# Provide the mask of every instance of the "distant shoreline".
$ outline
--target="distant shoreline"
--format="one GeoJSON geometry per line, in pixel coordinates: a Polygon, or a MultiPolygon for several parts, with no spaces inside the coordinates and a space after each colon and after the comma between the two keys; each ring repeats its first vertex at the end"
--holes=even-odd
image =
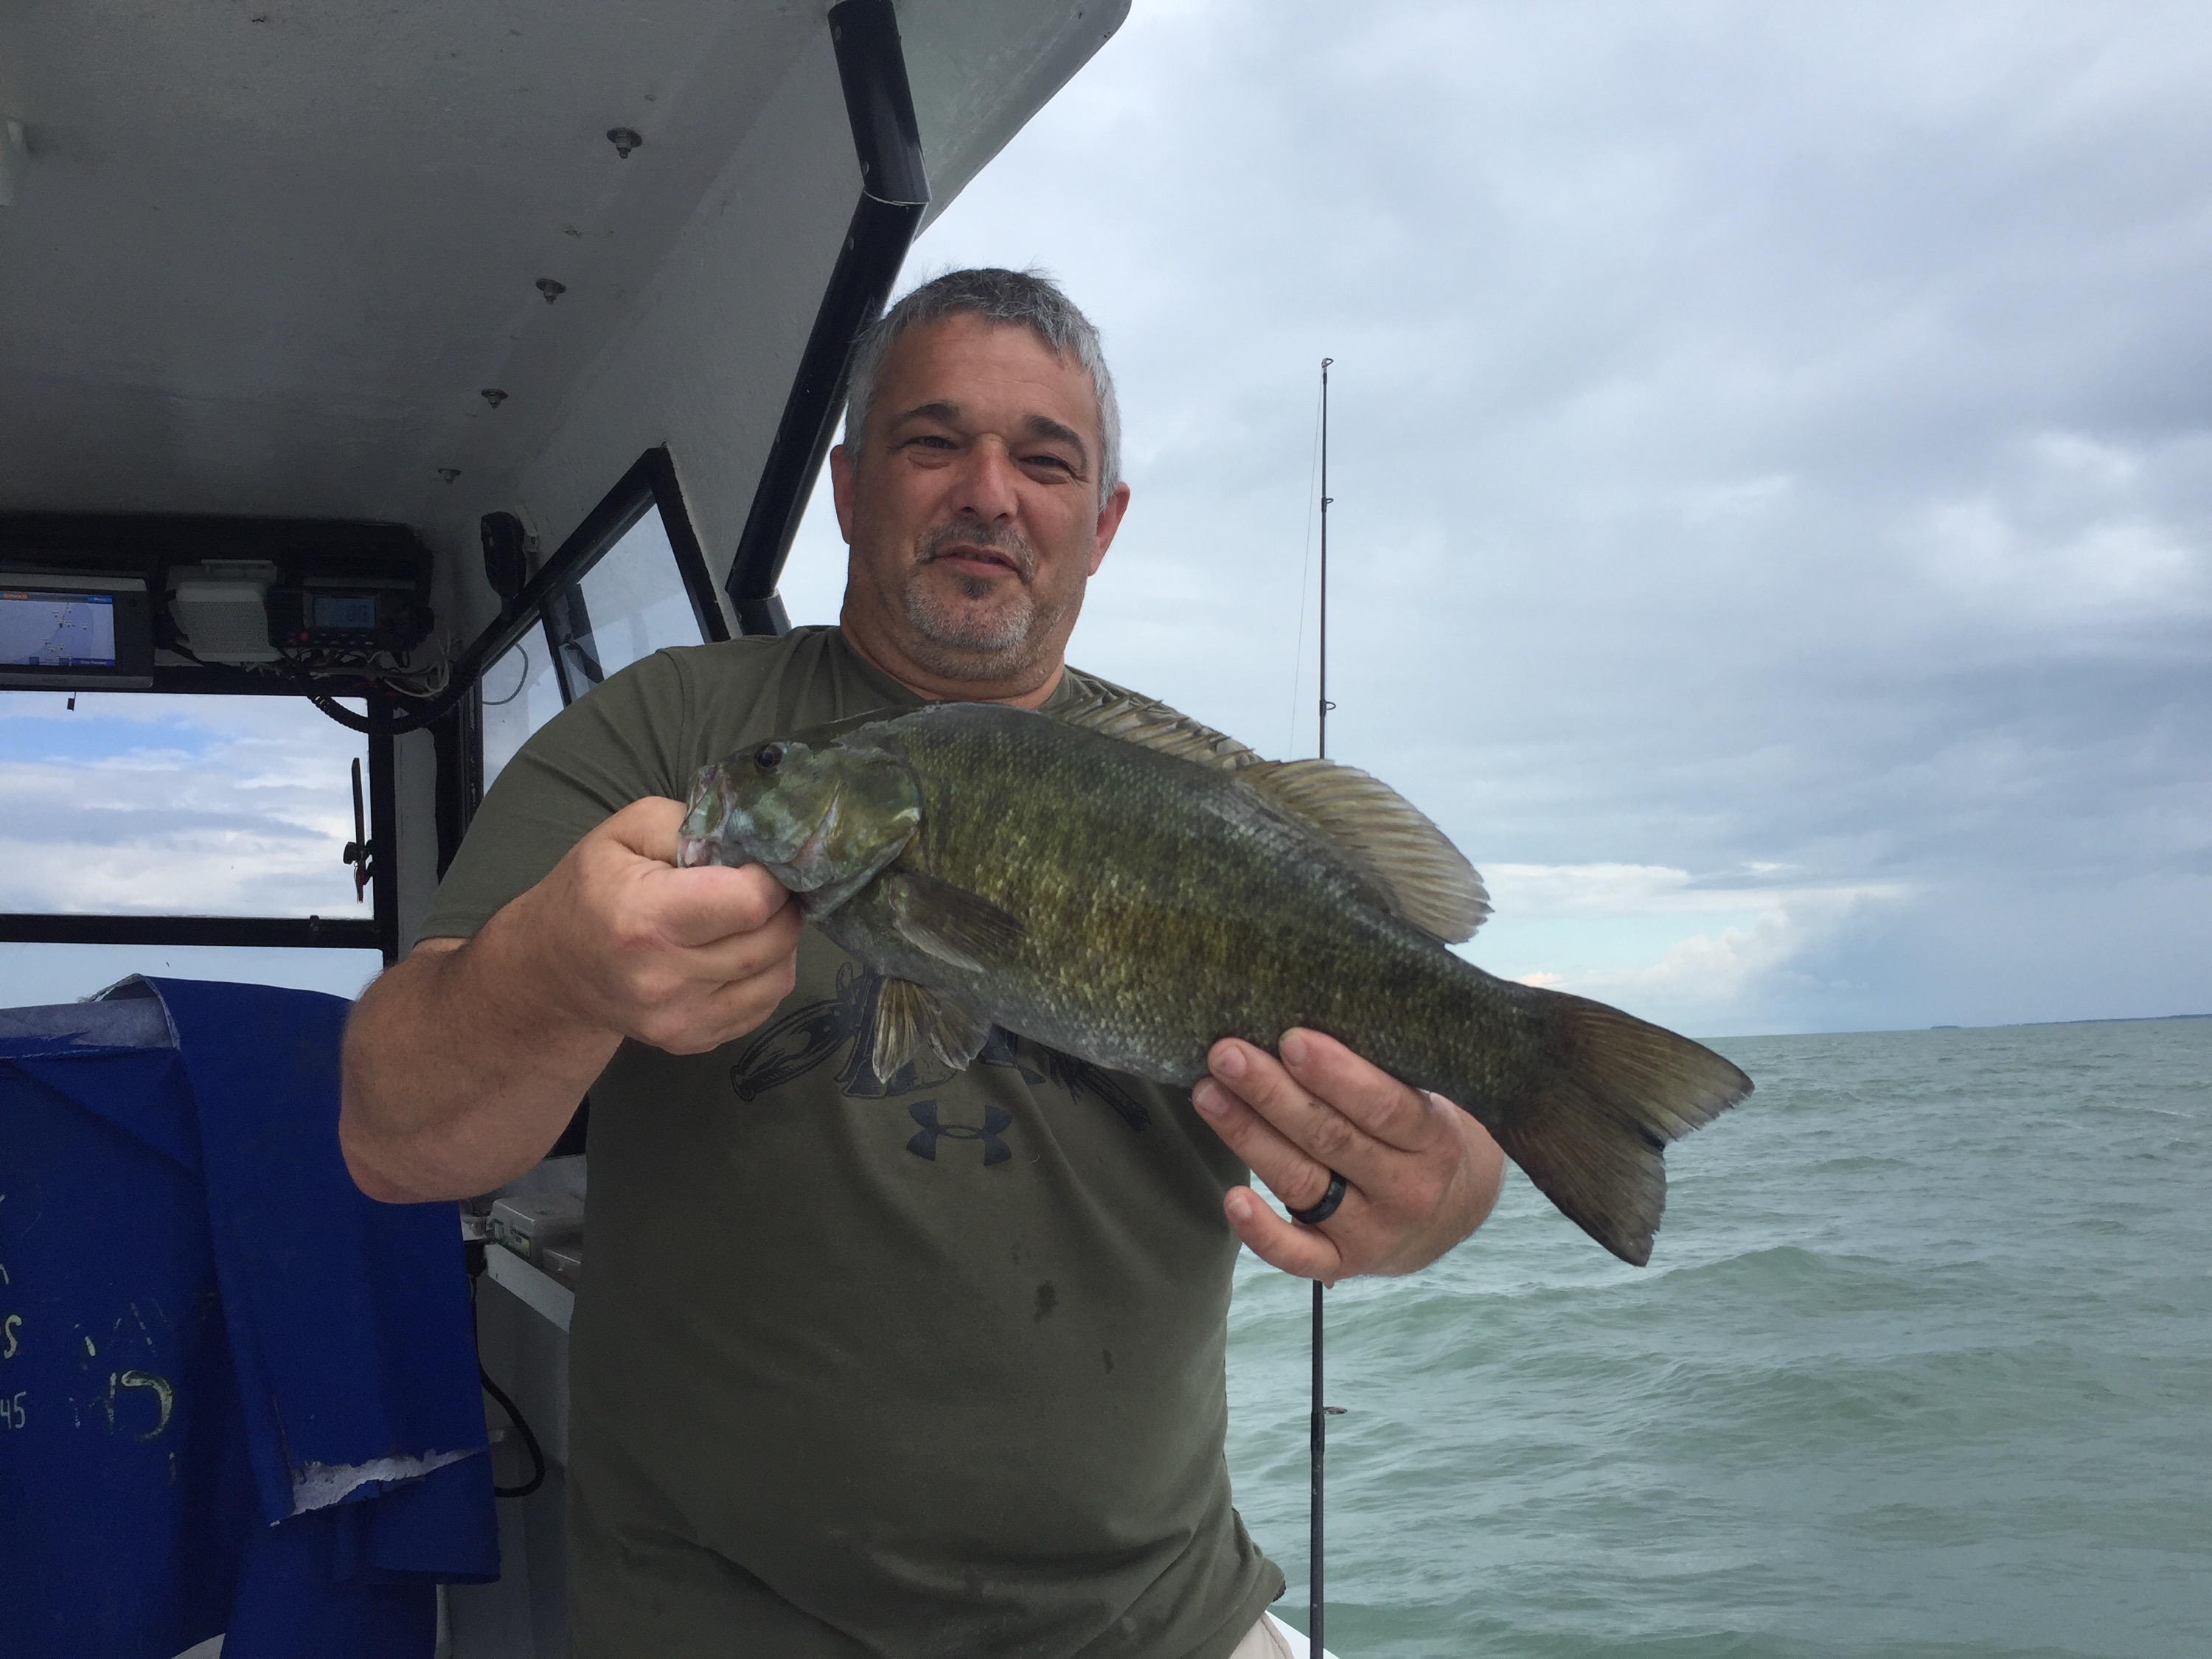
{"type": "Polygon", "coordinates": [[[1766,1037],[1856,1035],[1904,1034],[1941,1031],[2014,1030],[2113,1024],[2166,1023],[2178,1021],[2212,1019],[2212,1012],[2156,1016],[2124,1016],[1994,1024],[1986,1025],[1936,1024],[1926,1027],[1884,1028],[1805,1032],[1740,1033],[1724,1036],[1702,1037],[1697,1040],[1710,1043],[1766,1037]]]}
{"type": "Polygon", "coordinates": [[[1982,1027],[1968,1027],[1952,1024],[1936,1025],[1927,1028],[1931,1030],[1978,1029],[1983,1030],[2016,1029],[2045,1026],[2067,1026],[2098,1024],[2142,1023],[2212,1018],[2212,1013],[2189,1013],[2162,1016],[2110,1017],[2028,1022],[2012,1022],[1982,1027]]]}

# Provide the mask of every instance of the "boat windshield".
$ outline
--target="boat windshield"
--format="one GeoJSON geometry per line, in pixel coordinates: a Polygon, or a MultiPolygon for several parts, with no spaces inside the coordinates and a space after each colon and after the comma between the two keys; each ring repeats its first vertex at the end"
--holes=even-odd
{"type": "MultiPolygon", "coordinates": [[[[342,854],[353,836],[351,769],[366,743],[299,697],[14,691],[0,698],[0,911],[39,915],[367,918],[342,854]]],[[[86,996],[132,972],[243,979],[354,994],[381,963],[375,950],[0,942],[0,1007],[56,1003],[86,996]]]]}
{"type": "Polygon", "coordinates": [[[482,685],[483,783],[487,788],[528,737],[564,707],[622,669],[661,648],[701,643],[702,631],[659,507],[651,506],[548,611],[547,626],[526,635],[486,672],[482,685]]]}

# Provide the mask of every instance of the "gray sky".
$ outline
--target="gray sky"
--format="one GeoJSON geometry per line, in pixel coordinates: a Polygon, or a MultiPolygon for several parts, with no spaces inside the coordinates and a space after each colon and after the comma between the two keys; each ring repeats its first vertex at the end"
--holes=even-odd
{"type": "MultiPolygon", "coordinates": [[[[0,696],[0,910],[368,916],[339,853],[352,835],[349,768],[366,744],[296,698],[113,693],[66,694],[16,690],[0,696]]],[[[381,963],[374,951],[0,945],[0,1007],[62,1002],[88,994],[134,971],[289,984],[352,996],[381,963]]]]}
{"type": "MultiPolygon", "coordinates": [[[[1122,32],[926,234],[908,277],[969,262],[1045,265],[1104,330],[1124,400],[1133,506],[1075,639],[1078,662],[1164,697],[1273,753],[1312,750],[1310,525],[1317,362],[1332,355],[1332,753],[1382,775],[1431,812],[1491,878],[1499,913],[1468,952],[1492,970],[1588,992],[1705,1034],[2212,1011],[2212,11],[2185,5],[1181,4],[1141,0],[1122,32]]],[[[785,581],[798,620],[833,616],[843,552],[818,501],[785,581]]]]}
{"type": "MultiPolygon", "coordinates": [[[[1331,748],[1426,807],[1489,877],[1498,912],[1468,951],[1492,970],[1587,992],[1700,1035],[2212,1012],[2212,9],[2119,3],[1308,5],[1141,1],[1123,31],[927,233],[908,276],[970,262],[1052,268],[1104,329],[1124,398],[1133,507],[1077,635],[1075,659],[1280,755],[1313,747],[1312,458],[1318,359],[1333,355],[1331,748]]],[[[343,865],[350,734],[278,699],[0,698],[0,908],[204,908],[359,915],[343,865]]],[[[0,948],[0,1005],[79,994],[116,975],[117,953],[0,948]]],[[[834,617],[843,552],[818,501],[784,585],[798,620],[834,617]]],[[[369,966],[307,952],[245,965],[183,953],[172,967],[258,978],[276,964],[349,991],[369,966]]]]}

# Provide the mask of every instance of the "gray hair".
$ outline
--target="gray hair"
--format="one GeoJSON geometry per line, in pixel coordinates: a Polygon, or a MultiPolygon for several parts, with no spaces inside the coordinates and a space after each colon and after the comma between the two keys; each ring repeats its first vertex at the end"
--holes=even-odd
{"type": "Polygon", "coordinates": [[[957,315],[974,315],[996,325],[1024,326],[1058,356],[1073,359],[1091,374],[1096,392],[1101,447],[1098,491],[1102,507],[1121,479],[1121,434],[1117,399],[1097,331],[1050,278],[1035,269],[1018,272],[1000,267],[950,270],[913,289],[862,333],[856,345],[848,392],[847,441],[857,443],[872,411],[878,374],[893,343],[909,329],[957,315]]]}

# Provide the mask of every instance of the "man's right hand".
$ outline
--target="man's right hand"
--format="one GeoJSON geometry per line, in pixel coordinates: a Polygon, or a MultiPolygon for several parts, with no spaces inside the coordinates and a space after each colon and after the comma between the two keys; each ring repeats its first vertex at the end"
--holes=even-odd
{"type": "Polygon", "coordinates": [[[548,1007],[568,1020],[682,1054],[705,1052],[758,1027],[792,989],[801,912],[763,866],[676,868],[677,835],[686,809],[672,799],[650,798],[635,802],[582,838],[545,878],[507,907],[532,941],[529,959],[548,1007]]]}
{"type": "Polygon", "coordinates": [[[547,877],[498,912],[471,940],[427,939],[365,991],[347,1028],[340,1142],[361,1190],[386,1202],[459,1198],[490,1190],[531,1166],[558,1137],[584,1093],[625,1037],[680,1054],[705,1052],[758,1027],[792,988],[802,914],[761,866],[674,868],[681,803],[655,797],[634,803],[581,838],[547,877]]]}

